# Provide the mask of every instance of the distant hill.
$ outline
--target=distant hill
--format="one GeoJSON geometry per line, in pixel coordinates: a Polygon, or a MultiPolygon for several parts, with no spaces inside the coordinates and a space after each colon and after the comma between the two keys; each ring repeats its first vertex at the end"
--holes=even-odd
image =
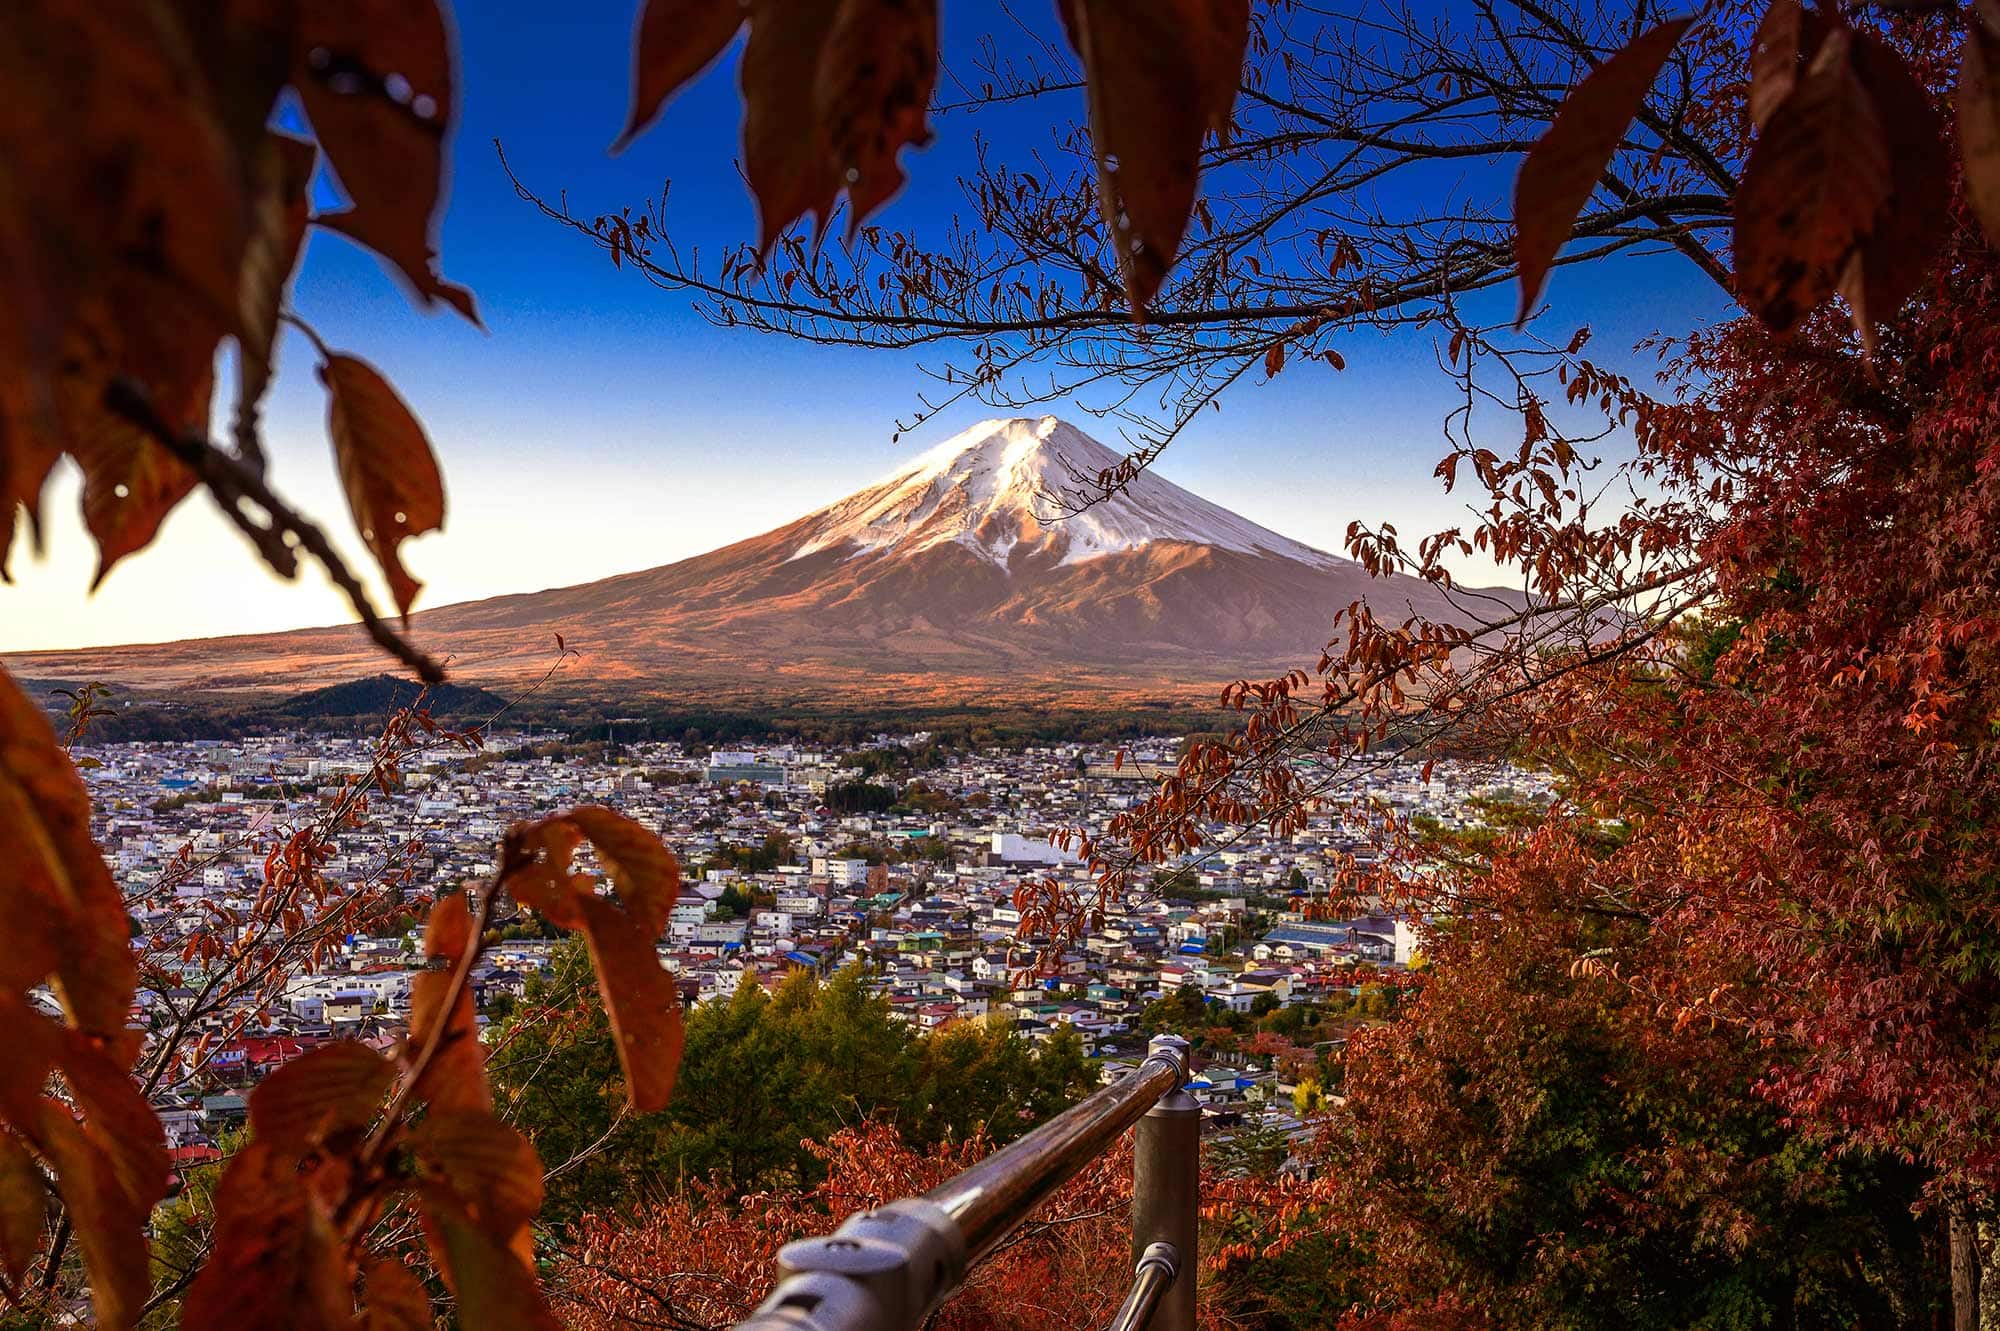
{"type": "MultiPolygon", "coordinates": [[[[421,685],[409,679],[385,674],[312,690],[284,700],[268,710],[273,716],[306,719],[361,717],[385,718],[393,709],[411,705],[423,691],[421,685]]],[[[424,705],[436,718],[471,722],[498,711],[508,700],[481,688],[448,683],[430,688],[424,705]]]]}
{"type": "MultiPolygon", "coordinates": [[[[1417,578],[1372,579],[1358,564],[1283,536],[1147,472],[1114,498],[1075,516],[1057,517],[1053,495],[1117,463],[1120,455],[1066,423],[1050,417],[987,421],[920,456],[882,482],[773,531],[688,560],[580,585],[442,607],[413,616],[410,631],[424,647],[451,660],[457,678],[509,692],[538,677],[554,658],[556,633],[583,654],[561,674],[560,690],[760,706],[991,704],[996,702],[1057,707],[1213,700],[1219,682],[1278,673],[1318,658],[1338,610],[1365,598],[1382,617],[1457,617],[1444,591],[1417,578]]],[[[177,691],[317,690],[328,698],[306,707],[348,707],[347,680],[380,670],[383,659],[354,627],[10,657],[15,672],[177,691]]]]}

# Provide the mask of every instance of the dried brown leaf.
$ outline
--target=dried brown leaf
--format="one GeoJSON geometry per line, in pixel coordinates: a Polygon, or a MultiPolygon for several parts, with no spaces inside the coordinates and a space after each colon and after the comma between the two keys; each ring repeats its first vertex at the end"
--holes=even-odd
{"type": "Polygon", "coordinates": [[[1598,186],[1664,63],[1693,20],[1679,19],[1661,24],[1638,36],[1586,76],[1567,96],[1550,127],[1529,152],[1518,176],[1515,194],[1516,256],[1522,286],[1516,324],[1525,321],[1539,297],[1561,245],[1571,236],[1578,215],[1598,186]]]}
{"type": "Polygon", "coordinates": [[[819,61],[813,89],[815,112],[822,123],[834,178],[846,186],[849,197],[849,236],[906,181],[896,156],[905,145],[921,148],[932,139],[926,116],[937,69],[938,18],[936,0],[840,0],[819,61]]]}
{"type": "Polygon", "coordinates": [[[1135,321],[1142,319],[1178,252],[1195,199],[1203,135],[1210,127],[1226,123],[1240,73],[1245,38],[1233,26],[1237,6],[1219,9],[1201,0],[1164,0],[1143,6],[1118,0],[1062,0],[1059,9],[1069,41],[1080,57],[1087,77],[1090,128],[1097,162],[1100,205],[1135,321]]]}
{"type": "Polygon", "coordinates": [[[302,7],[291,75],[316,135],[354,207],[316,220],[372,249],[397,267],[426,302],[445,301],[474,323],[478,320],[469,293],[438,276],[435,238],[442,194],[444,144],[456,112],[452,40],[437,0],[348,0],[302,7]]]}

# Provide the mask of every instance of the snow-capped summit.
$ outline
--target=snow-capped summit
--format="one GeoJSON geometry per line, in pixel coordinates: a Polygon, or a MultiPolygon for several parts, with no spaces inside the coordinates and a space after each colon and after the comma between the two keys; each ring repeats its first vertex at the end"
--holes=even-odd
{"type": "MultiPolygon", "coordinates": [[[[452,660],[461,680],[491,685],[544,677],[554,635],[582,655],[583,686],[624,697],[632,691],[761,709],[779,701],[816,710],[844,699],[958,706],[1010,700],[1089,707],[1117,698],[1149,706],[1164,699],[1209,698],[1215,681],[1270,676],[1317,660],[1344,609],[1362,599],[1388,619],[1418,613],[1455,623],[1459,614],[1442,587],[1404,576],[1373,578],[1358,565],[1289,539],[1149,473],[1082,514],[1062,515],[1060,499],[1119,462],[1119,454],[1053,417],[986,421],[916,457],[884,481],[766,532],[692,558],[577,585],[424,610],[411,618],[415,640],[452,660]]],[[[350,626],[211,641],[18,657],[22,671],[50,679],[101,679],[144,688],[311,688],[381,671],[378,649],[350,626]]]]}
{"type": "Polygon", "coordinates": [[[1081,512],[1065,513],[1062,498],[1119,463],[1120,455],[1056,416],[985,420],[926,452],[878,484],[824,510],[792,558],[843,548],[851,555],[890,550],[914,552],[952,541],[1006,569],[1020,559],[1067,565],[1166,541],[1285,558],[1317,568],[1349,567],[1349,562],[1266,529],[1146,471],[1115,495],[1081,512]]]}

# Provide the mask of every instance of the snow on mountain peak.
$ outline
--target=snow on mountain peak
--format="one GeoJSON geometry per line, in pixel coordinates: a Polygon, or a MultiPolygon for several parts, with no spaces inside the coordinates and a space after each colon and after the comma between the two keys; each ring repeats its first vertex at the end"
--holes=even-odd
{"type": "Polygon", "coordinates": [[[1019,552],[1055,557],[1065,565],[1162,541],[1207,545],[1237,552],[1277,556],[1320,568],[1344,567],[1348,562],[1273,532],[1146,471],[1120,493],[1080,513],[1064,514],[1061,498],[1121,461],[1121,455],[1053,415],[986,420],[926,451],[883,481],[812,515],[813,531],[790,558],[847,545],[851,556],[893,549],[914,551],[953,541],[1005,568],[1019,552]]]}

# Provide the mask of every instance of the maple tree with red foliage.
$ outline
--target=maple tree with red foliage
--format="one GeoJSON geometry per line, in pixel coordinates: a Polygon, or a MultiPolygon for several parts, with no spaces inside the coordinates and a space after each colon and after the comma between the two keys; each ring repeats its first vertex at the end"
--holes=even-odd
{"type": "MultiPolygon", "coordinates": [[[[1170,386],[1172,426],[1112,472],[1079,479],[1084,504],[1135,476],[1190,416],[1256,365],[1268,376],[1306,355],[1339,369],[1338,332],[1400,318],[1445,329],[1469,400],[1508,400],[1525,429],[1511,458],[1463,432],[1439,474],[1470,470],[1490,502],[1475,525],[1404,547],[1392,530],[1355,530],[1356,554],[1451,585],[1444,558],[1477,549],[1524,572],[1534,604],[1475,626],[1381,622],[1357,605],[1317,668],[1227,691],[1251,716],[1233,741],[1196,745],[1156,797],[1089,850],[1111,885],[1136,861],[1202,848],[1214,822],[1295,824],[1391,742],[1407,751],[1473,743],[1525,755],[1563,774],[1561,809],[1480,869],[1376,884],[1432,918],[1514,921],[1591,983],[1617,986],[1672,1034],[1710,1026],[1759,1064],[1751,1090],[1817,1141],[1901,1155],[1927,1172],[1926,1198],[1962,1218],[2000,1179],[1994,1136],[1995,857],[1994,262],[1988,232],[2000,231],[2000,15],[1985,1],[1880,12],[1729,3],[1637,32],[1516,1],[1541,79],[1504,28],[1421,89],[1355,62],[1327,79],[1325,107],[1412,104],[1435,124],[1464,96],[1497,107],[1470,151],[1524,154],[1513,226],[1471,243],[1379,222],[1315,235],[1323,283],[1311,299],[1238,299],[1274,286],[1196,197],[1203,167],[1280,153],[1284,121],[1317,118],[1319,139],[1423,158],[1438,144],[1385,144],[1268,80],[1290,2],[1057,0],[1089,96],[1086,195],[1002,170],[981,193],[986,235],[1059,240],[1075,282],[1037,272],[989,291],[979,254],[933,253],[866,224],[902,181],[899,150],[925,141],[936,73],[935,0],[648,0],[638,22],[633,135],[744,26],[745,170],[760,207],[760,239],[710,280],[660,258],[651,216],[575,220],[621,267],[713,297],[722,319],[896,346],[954,336],[979,345],[961,392],[1004,392],[1005,373],[1081,346],[1080,373],[1170,386]],[[1523,348],[1459,317],[1458,295],[1519,278],[1526,317],[1551,268],[1651,242],[1679,250],[1758,316],[1673,343],[1674,391],[1655,396],[1568,346],[1523,348]],[[1573,420],[1594,410],[1633,432],[1638,498],[1608,522],[1595,515],[1573,420]],[[841,272],[791,230],[806,213],[826,228],[843,193],[859,259],[841,272]],[[1622,838],[1552,895],[1528,891],[1608,820],[1622,838]],[[1582,913],[1643,926],[1581,951],[1562,925],[1582,913]],[[1236,140],[1240,84],[1278,129],[1236,140]],[[1726,225],[1728,262],[1704,239],[1726,225]]],[[[425,680],[443,676],[268,477],[257,422],[279,324],[306,330],[329,393],[329,438],[354,522],[405,616],[418,593],[398,546],[443,524],[444,483],[419,420],[377,369],[322,344],[288,299],[306,230],[335,232],[380,253],[420,300],[477,319],[471,296],[441,276],[434,239],[456,75],[448,21],[433,0],[125,0],[100,6],[29,0],[0,28],[0,291],[0,557],[63,454],[78,462],[101,572],[150,545],[168,511],[204,488],[276,572],[320,564],[377,643],[425,680]],[[206,436],[216,353],[229,341],[240,369],[229,445],[206,436]],[[307,192],[322,152],[354,206],[314,217],[307,192]],[[284,88],[297,93],[316,143],[268,128],[284,88]]],[[[409,1041],[394,1058],[338,1044],[301,1057],[252,1095],[253,1134],[217,1190],[216,1255],[187,1289],[186,1325],[423,1325],[430,1303],[399,1251],[372,1244],[385,1215],[414,1212],[463,1319],[483,1326],[548,1326],[528,1238],[541,1191],[532,1149],[492,1114],[464,982],[502,887],[586,932],[637,1107],[671,1093],[679,1007],[650,952],[677,872],[667,849],[608,812],[583,809],[510,830],[493,883],[434,907],[409,1041]],[[588,841],[615,888],[606,898],[570,859],[588,841]]],[[[48,720],[0,675],[0,826],[19,849],[0,872],[19,929],[4,993],[18,1038],[0,1085],[0,1292],[17,1304],[46,1295],[73,1233],[102,1326],[130,1326],[150,1303],[143,1228],[167,1181],[161,1131],[132,1072],[146,1053],[127,1023],[139,978],[119,893],[89,835],[88,798],[48,720]],[[51,1179],[63,1216],[47,1249],[39,1219],[51,1179]],[[29,1001],[47,984],[60,1020],[29,1001]]],[[[328,907],[309,833],[273,858],[260,928],[295,936],[328,907]]],[[[1487,964],[1443,945],[1406,1034],[1487,964]]],[[[1054,894],[1030,903],[1030,928],[1088,908],[1054,894]]],[[[212,960],[257,969],[227,920],[212,960]]],[[[1498,1306],[1467,1285],[1453,1314],[1477,1324],[1498,1306]]]]}

